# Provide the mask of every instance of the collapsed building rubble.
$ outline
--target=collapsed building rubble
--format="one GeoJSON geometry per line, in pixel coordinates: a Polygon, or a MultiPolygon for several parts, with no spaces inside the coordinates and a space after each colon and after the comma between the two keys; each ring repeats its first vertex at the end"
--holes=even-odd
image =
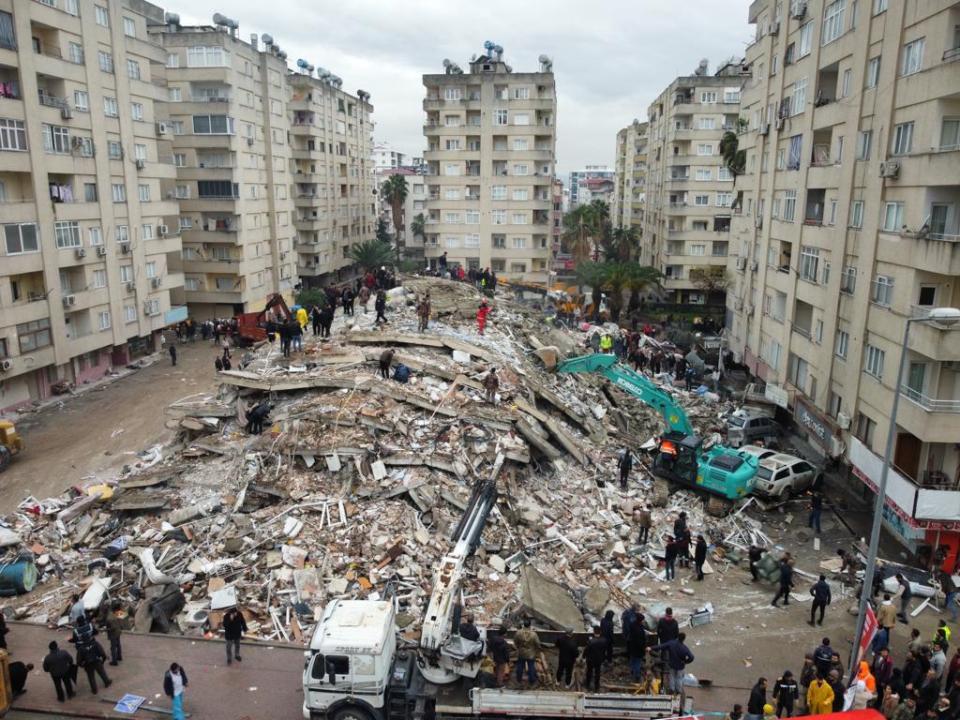
{"type": "MultiPolygon", "coordinates": [[[[119,475],[76,485],[59,498],[27,499],[5,519],[8,552],[36,571],[35,587],[19,587],[6,610],[19,620],[63,625],[71,593],[79,592],[92,612],[114,598],[127,608],[132,628],[146,632],[216,633],[225,608],[240,604],[252,638],[303,642],[326,602],[336,598],[397,598],[401,631],[414,640],[429,596],[433,566],[449,549],[448,536],[466,505],[472,486],[503,458],[497,479],[500,495],[464,584],[462,600],[482,625],[530,615],[547,628],[585,630],[609,608],[669,602],[660,564],[666,532],[681,509],[714,546],[709,573],[739,562],[750,544],[770,545],[761,523],[742,510],[711,517],[702,499],[690,492],[670,493],[640,465],[626,494],[615,488],[617,451],[625,447],[637,452],[662,429],[661,417],[600,377],[547,373],[557,358],[580,353],[582,335],[544,324],[542,315],[521,305],[497,300],[485,336],[475,334],[473,321],[480,295],[468,284],[412,277],[392,292],[388,326],[374,328],[372,315],[341,316],[330,340],[309,339],[305,351],[287,360],[271,343],[257,347],[243,370],[219,372],[219,393],[175,400],[168,410],[181,431],[175,444],[148,449],[119,475]],[[380,379],[376,372],[381,353],[388,348],[413,372],[408,383],[380,379]],[[245,433],[245,411],[265,399],[273,405],[269,425],[260,436],[245,433]],[[637,545],[633,514],[648,503],[656,505],[651,543],[637,545]],[[416,332],[415,301],[429,289],[434,316],[429,332],[416,332]],[[496,404],[485,402],[482,379],[494,367],[500,380],[496,404]]],[[[718,405],[697,393],[674,389],[704,437],[718,428],[718,405]]],[[[687,603],[692,614],[704,604],[691,597],[687,603]]]]}

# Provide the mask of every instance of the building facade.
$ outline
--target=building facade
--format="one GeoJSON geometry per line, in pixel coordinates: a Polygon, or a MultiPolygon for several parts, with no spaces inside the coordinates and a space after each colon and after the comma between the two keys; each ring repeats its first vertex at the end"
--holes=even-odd
{"type": "Polygon", "coordinates": [[[470,63],[467,74],[447,61],[446,73],[423,76],[427,96],[424,100],[428,197],[427,210],[426,257],[435,258],[446,252],[450,263],[490,269],[506,276],[546,281],[550,269],[551,241],[552,186],[555,170],[555,134],[557,105],[552,64],[542,55],[540,72],[516,73],[502,60],[502,50],[489,49],[487,54],[470,63]]]}
{"type": "Polygon", "coordinates": [[[57,381],[79,384],[101,378],[111,366],[127,364],[131,357],[155,349],[160,328],[186,317],[186,309],[171,302],[171,295],[182,292],[183,276],[176,268],[180,252],[177,201],[169,199],[175,175],[168,143],[158,131],[165,112],[165,54],[147,38],[148,23],[162,21],[162,13],[146,4],[121,2],[96,4],[91,0],[58,0],[44,3],[10,0],[0,7],[0,219],[5,236],[0,252],[0,411],[48,397],[57,381]]]}
{"type": "Polygon", "coordinates": [[[373,172],[381,172],[406,166],[411,164],[410,157],[406,154],[391,147],[389,143],[374,143],[372,154],[373,172]]]}
{"type": "MultiPolygon", "coordinates": [[[[878,483],[896,382],[905,321],[938,306],[960,307],[960,65],[960,3],[943,0],[900,0],[779,2],[755,0],[748,13],[757,35],[746,54],[754,75],[743,90],[739,147],[746,151],[746,173],[738,178],[730,269],[735,281],[727,298],[731,346],[825,454],[844,454],[854,476],[873,490],[878,483]]],[[[925,545],[946,544],[955,554],[960,536],[960,364],[960,333],[941,326],[913,325],[903,380],[885,519],[889,528],[915,551],[925,545]]]]}
{"type": "Polygon", "coordinates": [[[733,174],[725,167],[719,148],[722,135],[738,126],[743,65],[733,61],[723,64],[714,75],[707,75],[705,60],[693,75],[680,77],[673,81],[649,107],[647,170],[643,230],[644,261],[663,272],[667,300],[674,303],[723,305],[725,269],[727,262],[734,184],[733,174]]]}
{"type": "Polygon", "coordinates": [[[612,180],[616,172],[605,165],[587,165],[583,170],[571,171],[569,179],[569,204],[568,209],[573,211],[578,205],[589,203],[589,198],[585,201],[581,194],[580,189],[583,181],[596,178],[603,178],[612,180]]]}
{"type": "Polygon", "coordinates": [[[614,227],[634,227],[642,233],[645,202],[647,157],[648,153],[647,142],[647,123],[636,120],[630,125],[620,130],[617,135],[614,189],[611,204],[611,220],[614,227]]]}

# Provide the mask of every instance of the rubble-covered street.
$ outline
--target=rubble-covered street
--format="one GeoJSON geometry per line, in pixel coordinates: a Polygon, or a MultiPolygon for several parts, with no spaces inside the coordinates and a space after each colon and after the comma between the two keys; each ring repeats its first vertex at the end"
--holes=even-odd
{"type": "MultiPolygon", "coordinates": [[[[744,698],[757,676],[798,670],[803,657],[827,631],[846,660],[853,629],[849,592],[830,571],[837,547],[850,547],[850,533],[828,512],[821,545],[815,552],[801,499],[765,511],[754,499],[716,516],[707,512],[706,497],[655,481],[642,462],[634,468],[627,493],[618,488],[616,458],[623,446],[635,451],[664,429],[661,416],[598,376],[549,373],[554,361],[583,353],[584,335],[549,326],[535,308],[496,297],[485,335],[478,335],[474,318],[481,295],[470,285],[435,279],[405,278],[403,287],[391,290],[387,326],[375,327],[373,311],[345,318],[338,310],[331,339],[306,338],[305,351],[284,359],[278,343],[233,352],[244,368],[219,373],[220,389],[175,400],[166,413],[180,428],[172,443],[147,443],[121,472],[106,470],[92,478],[62,477],[69,490],[53,497],[30,497],[4,511],[3,543],[36,570],[35,587],[3,602],[7,619],[52,626],[65,625],[70,595],[81,591],[89,611],[98,611],[110,597],[123,603],[131,630],[216,638],[224,609],[238,604],[246,615],[249,641],[305,643],[324,605],[334,598],[398,598],[400,631],[416,642],[436,567],[476,483],[494,477],[500,495],[464,581],[461,600],[482,627],[532,617],[538,630],[587,632],[606,612],[637,603],[650,620],[672,605],[696,657],[688,672],[713,682],[710,690],[691,689],[697,710],[723,710],[744,698]],[[669,583],[663,577],[663,540],[681,510],[710,544],[705,581],[694,581],[692,566],[669,583]],[[753,542],[777,558],[786,550],[794,555],[799,576],[790,609],[772,608],[773,583],[751,583],[744,551],[753,542]],[[808,628],[809,587],[820,572],[828,572],[835,592],[824,628],[808,628]],[[408,383],[378,377],[378,361],[389,348],[411,372],[408,383]],[[245,411],[266,400],[273,406],[262,435],[245,432],[245,411]],[[639,545],[635,512],[648,503],[654,506],[650,543],[639,545]],[[430,289],[433,315],[429,331],[418,334],[415,301],[430,289]],[[495,403],[486,402],[483,380],[492,368],[500,379],[495,403]]],[[[672,389],[703,437],[717,430],[722,404],[681,388],[672,389]]],[[[630,682],[625,662],[619,661],[603,684],[624,689],[630,682]]]]}

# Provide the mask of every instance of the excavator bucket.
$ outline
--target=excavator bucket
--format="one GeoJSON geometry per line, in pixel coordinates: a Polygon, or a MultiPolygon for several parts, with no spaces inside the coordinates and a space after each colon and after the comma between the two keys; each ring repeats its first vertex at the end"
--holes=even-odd
{"type": "Polygon", "coordinates": [[[567,360],[558,365],[556,371],[562,373],[583,373],[600,371],[613,366],[618,362],[617,356],[613,354],[597,353],[575,357],[567,360]]]}

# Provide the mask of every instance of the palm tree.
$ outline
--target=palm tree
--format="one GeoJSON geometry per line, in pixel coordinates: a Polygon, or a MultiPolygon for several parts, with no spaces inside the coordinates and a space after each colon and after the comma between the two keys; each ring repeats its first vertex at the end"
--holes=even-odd
{"type": "Polygon", "coordinates": [[[581,262],[576,267],[575,271],[579,287],[588,286],[591,288],[591,298],[593,306],[593,319],[596,320],[599,316],[599,309],[602,298],[602,289],[604,273],[604,264],[593,262],[581,262]]]}
{"type": "Polygon", "coordinates": [[[660,288],[662,276],[660,272],[656,268],[634,264],[631,275],[626,286],[630,293],[628,305],[628,312],[634,312],[639,308],[641,303],[640,298],[641,293],[653,287],[660,288]]]}
{"type": "Polygon", "coordinates": [[[391,264],[393,257],[393,250],[389,244],[375,239],[370,239],[350,246],[347,253],[348,257],[365,271],[373,271],[382,266],[391,264]]]}
{"type": "Polygon", "coordinates": [[[567,246],[574,259],[575,265],[579,266],[589,258],[592,252],[592,243],[590,234],[588,206],[581,206],[564,215],[564,231],[562,239],[567,246]]]}
{"type": "Polygon", "coordinates": [[[610,314],[610,319],[614,322],[618,322],[623,306],[623,293],[632,275],[633,264],[629,263],[609,261],[602,264],[601,275],[603,289],[607,291],[610,314]]]}
{"type": "MultiPolygon", "coordinates": [[[[609,255],[609,244],[611,224],[610,220],[609,205],[604,201],[597,199],[585,207],[586,222],[592,242],[593,258],[595,262],[599,261],[600,247],[604,247],[605,255],[609,255]]],[[[604,257],[608,260],[613,258],[604,257]]]]}
{"type": "Polygon", "coordinates": [[[639,238],[637,228],[633,226],[619,227],[612,231],[612,248],[618,261],[625,262],[630,260],[639,242],[639,238]]]}
{"type": "Polygon", "coordinates": [[[424,213],[418,213],[413,219],[411,223],[411,231],[415,237],[421,237],[425,236],[425,225],[426,223],[424,213]]]}
{"type": "Polygon", "coordinates": [[[407,181],[403,175],[396,174],[389,177],[383,184],[381,190],[382,197],[391,207],[392,222],[395,230],[396,256],[399,264],[402,243],[401,234],[404,228],[404,206],[408,193],[407,181]]]}
{"type": "Polygon", "coordinates": [[[743,174],[745,170],[746,160],[746,151],[738,149],[739,141],[737,134],[732,131],[726,131],[722,137],[719,146],[720,153],[723,158],[725,165],[734,177],[743,174]]]}

